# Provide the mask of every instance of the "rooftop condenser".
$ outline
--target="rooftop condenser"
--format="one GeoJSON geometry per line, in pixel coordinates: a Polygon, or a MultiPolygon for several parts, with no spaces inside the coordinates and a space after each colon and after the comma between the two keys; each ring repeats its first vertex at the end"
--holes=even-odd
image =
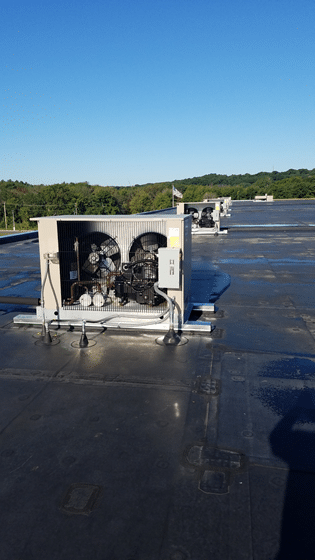
{"type": "Polygon", "coordinates": [[[58,216],[31,218],[38,223],[40,260],[42,285],[41,304],[35,309],[38,322],[48,321],[59,324],[75,324],[84,321],[106,326],[137,325],[151,325],[167,330],[168,326],[166,319],[169,310],[168,297],[174,302],[174,322],[180,328],[188,321],[192,306],[190,302],[191,267],[191,215],[153,216],[139,215],[93,216],[58,216]]]}
{"type": "Polygon", "coordinates": [[[220,227],[221,204],[220,199],[212,199],[201,202],[181,202],[177,204],[177,214],[192,215],[192,233],[207,234],[212,234],[217,235],[220,233],[226,233],[226,230],[221,230],[220,227]]]}

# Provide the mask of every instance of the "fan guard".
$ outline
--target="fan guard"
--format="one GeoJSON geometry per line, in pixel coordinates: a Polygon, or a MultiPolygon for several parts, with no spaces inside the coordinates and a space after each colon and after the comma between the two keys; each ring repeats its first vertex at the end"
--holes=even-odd
{"type": "Polygon", "coordinates": [[[107,234],[100,232],[93,232],[82,237],[79,241],[79,258],[82,280],[105,280],[108,275],[119,270],[121,262],[121,256],[118,244],[116,242],[112,237],[107,234]]]}

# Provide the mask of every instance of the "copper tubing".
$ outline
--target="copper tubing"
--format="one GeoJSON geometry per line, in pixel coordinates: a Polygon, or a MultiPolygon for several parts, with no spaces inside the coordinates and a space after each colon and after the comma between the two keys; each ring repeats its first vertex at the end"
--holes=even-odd
{"type": "Polygon", "coordinates": [[[87,293],[88,291],[88,286],[93,285],[97,286],[97,291],[101,293],[102,293],[102,289],[100,283],[96,281],[76,281],[78,282],[74,282],[71,286],[71,299],[64,303],[67,305],[71,305],[75,302],[74,295],[74,290],[76,286],[83,286],[86,290],[87,293]]]}

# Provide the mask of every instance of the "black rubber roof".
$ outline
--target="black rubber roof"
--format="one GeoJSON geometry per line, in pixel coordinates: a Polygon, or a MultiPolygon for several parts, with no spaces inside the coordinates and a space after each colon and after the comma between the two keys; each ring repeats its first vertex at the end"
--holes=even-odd
{"type": "MultiPolygon", "coordinates": [[[[189,335],[187,344],[176,347],[159,346],[154,333],[87,332],[90,344],[86,349],[77,348],[80,332],[64,329],[53,331],[51,345],[42,345],[40,329],[13,324],[15,314],[35,312],[32,307],[0,305],[0,470],[0,522],[1,560],[226,560],[314,560],[315,416],[315,200],[301,201],[250,202],[233,201],[230,218],[221,219],[229,233],[215,237],[193,235],[193,280],[192,299],[215,302],[216,313],[200,313],[196,320],[211,320],[215,328],[210,336],[189,335]]],[[[39,297],[40,285],[38,243],[34,239],[0,245],[0,295],[39,297]]]]}

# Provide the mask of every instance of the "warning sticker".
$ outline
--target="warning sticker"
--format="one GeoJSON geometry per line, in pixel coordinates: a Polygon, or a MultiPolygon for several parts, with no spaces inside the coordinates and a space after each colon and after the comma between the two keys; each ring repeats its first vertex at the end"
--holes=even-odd
{"type": "Polygon", "coordinates": [[[169,228],[169,236],[168,234],[169,242],[169,246],[172,247],[176,248],[180,248],[179,229],[180,228],[169,228]]]}

